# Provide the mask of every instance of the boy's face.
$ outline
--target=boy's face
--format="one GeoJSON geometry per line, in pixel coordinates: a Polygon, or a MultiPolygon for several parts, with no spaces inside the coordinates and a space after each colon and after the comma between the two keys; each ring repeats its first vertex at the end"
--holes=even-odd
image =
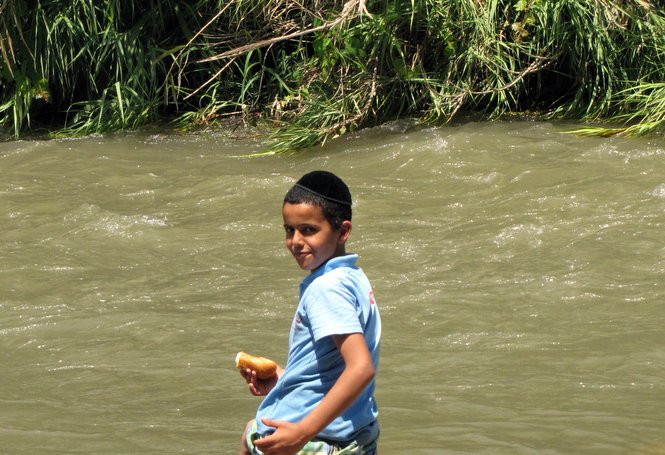
{"type": "Polygon", "coordinates": [[[283,217],[286,236],[286,246],[303,270],[313,271],[332,258],[345,254],[345,243],[351,231],[351,221],[344,221],[339,230],[334,230],[329,221],[325,218],[321,207],[309,204],[295,204],[285,203],[283,207],[283,217]]]}

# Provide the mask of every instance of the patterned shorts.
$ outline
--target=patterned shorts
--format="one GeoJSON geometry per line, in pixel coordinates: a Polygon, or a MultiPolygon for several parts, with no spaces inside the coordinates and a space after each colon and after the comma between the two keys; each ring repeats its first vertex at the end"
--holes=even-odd
{"type": "MultiPolygon", "coordinates": [[[[368,445],[361,446],[355,441],[348,445],[341,447],[334,443],[315,439],[307,443],[296,455],[376,455],[377,445],[375,441],[368,445]]],[[[247,433],[246,441],[250,450],[253,455],[264,455],[261,451],[254,446],[253,441],[259,438],[257,431],[257,425],[255,421],[247,433]]]]}

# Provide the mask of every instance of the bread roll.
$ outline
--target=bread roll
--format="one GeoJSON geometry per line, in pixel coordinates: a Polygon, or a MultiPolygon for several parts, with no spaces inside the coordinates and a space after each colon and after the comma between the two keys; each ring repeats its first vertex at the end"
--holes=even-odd
{"type": "Polygon", "coordinates": [[[242,352],[238,352],[235,360],[237,368],[243,370],[248,369],[256,371],[258,379],[267,379],[272,377],[276,374],[277,364],[272,360],[262,357],[258,357],[242,352]]]}

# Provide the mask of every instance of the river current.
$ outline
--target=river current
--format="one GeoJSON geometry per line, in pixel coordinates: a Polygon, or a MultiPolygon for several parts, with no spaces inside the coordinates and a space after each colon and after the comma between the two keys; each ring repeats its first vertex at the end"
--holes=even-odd
{"type": "Polygon", "coordinates": [[[360,264],[372,282],[383,320],[383,348],[376,386],[382,432],[378,451],[383,455],[486,454],[665,454],[665,142],[662,137],[643,139],[582,138],[566,133],[576,125],[519,121],[425,128],[399,122],[368,130],[295,155],[246,157],[260,150],[256,142],[220,134],[121,134],[80,139],[0,143],[0,452],[8,454],[214,454],[237,454],[241,432],[259,404],[233,366],[235,352],[242,350],[285,362],[289,329],[303,275],[283,245],[281,198],[298,177],[313,169],[328,169],[348,182],[354,198],[353,230],[347,249],[360,255],[360,264]]]}

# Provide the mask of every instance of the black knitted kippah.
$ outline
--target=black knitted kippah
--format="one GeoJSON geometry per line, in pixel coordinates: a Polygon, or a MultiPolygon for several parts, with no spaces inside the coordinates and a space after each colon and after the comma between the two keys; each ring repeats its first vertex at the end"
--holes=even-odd
{"type": "Polygon", "coordinates": [[[326,171],[312,171],[299,179],[294,185],[327,200],[341,204],[351,206],[352,202],[350,191],[347,185],[338,177],[334,174],[326,171]]]}

